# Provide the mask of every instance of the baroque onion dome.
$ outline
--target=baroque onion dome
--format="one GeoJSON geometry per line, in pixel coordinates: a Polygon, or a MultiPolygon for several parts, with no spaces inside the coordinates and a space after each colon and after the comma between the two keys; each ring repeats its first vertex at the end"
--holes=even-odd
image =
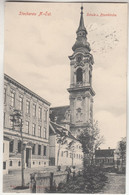
{"type": "Polygon", "coordinates": [[[88,34],[86,29],[84,25],[83,12],[83,8],[81,5],[81,14],[79,26],[76,32],[77,36],[76,41],[72,48],[73,51],[77,50],[79,47],[79,49],[82,48],[86,51],[84,52],[89,52],[91,51],[90,46],[91,45],[87,42],[87,38],[86,35],[88,34]]]}

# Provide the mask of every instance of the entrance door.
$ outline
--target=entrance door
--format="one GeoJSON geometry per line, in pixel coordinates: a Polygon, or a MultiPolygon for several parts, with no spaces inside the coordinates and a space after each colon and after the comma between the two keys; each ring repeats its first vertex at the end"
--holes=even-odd
{"type": "Polygon", "coordinates": [[[26,167],[28,167],[29,163],[29,148],[26,148],[26,167]]]}
{"type": "Polygon", "coordinates": [[[31,168],[31,163],[32,153],[32,149],[30,148],[26,148],[26,167],[31,168]]]}

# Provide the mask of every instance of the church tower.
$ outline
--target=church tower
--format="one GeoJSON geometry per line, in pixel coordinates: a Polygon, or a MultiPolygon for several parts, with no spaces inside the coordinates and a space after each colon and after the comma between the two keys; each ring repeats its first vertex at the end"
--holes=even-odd
{"type": "Polygon", "coordinates": [[[71,110],[70,126],[71,132],[76,136],[80,131],[82,129],[86,127],[87,122],[92,121],[93,121],[93,97],[95,93],[92,87],[92,67],[94,62],[92,54],[90,54],[91,48],[90,50],[90,45],[87,40],[87,31],[84,25],[83,12],[83,7],[81,7],[81,13],[79,26],[76,32],[77,36],[76,41],[72,48],[73,52],[72,56],[69,56],[70,62],[71,71],[71,75],[70,88],[68,88],[68,92],[70,93],[69,97],[70,101],[70,112],[71,110]]]}

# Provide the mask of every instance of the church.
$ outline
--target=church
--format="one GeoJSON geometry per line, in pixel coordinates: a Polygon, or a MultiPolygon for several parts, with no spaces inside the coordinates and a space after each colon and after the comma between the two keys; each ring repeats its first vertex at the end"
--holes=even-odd
{"type": "MultiPolygon", "coordinates": [[[[92,73],[94,61],[92,54],[90,54],[91,49],[89,44],[87,40],[87,34],[88,34],[84,24],[83,13],[83,7],[81,7],[81,13],[79,26],[76,32],[77,36],[76,41],[72,48],[73,52],[73,53],[70,57],[69,55],[71,71],[70,87],[68,88],[70,105],[69,106],[51,107],[50,110],[50,119],[57,124],[61,125],[65,128],[76,138],[82,129],[85,129],[88,122],[93,122],[93,98],[95,94],[95,93],[92,87],[92,73]]],[[[81,150],[80,152],[79,156],[80,154],[82,157],[81,150]]],[[[50,145],[51,147],[51,143],[50,141],[50,145]]]]}
{"type": "Polygon", "coordinates": [[[55,120],[57,123],[62,125],[70,130],[72,134],[76,137],[80,130],[85,128],[86,125],[90,120],[92,123],[93,119],[93,98],[95,95],[95,93],[92,87],[92,73],[94,61],[92,54],[90,54],[91,49],[90,46],[89,42],[87,40],[87,34],[88,34],[84,24],[83,11],[83,7],[81,7],[81,13],[79,26],[76,32],[77,36],[76,41],[72,48],[73,52],[73,53],[70,57],[69,55],[71,72],[70,87],[68,88],[69,96],[70,106],[66,106],[50,108],[50,116],[51,120],[55,120]]]}

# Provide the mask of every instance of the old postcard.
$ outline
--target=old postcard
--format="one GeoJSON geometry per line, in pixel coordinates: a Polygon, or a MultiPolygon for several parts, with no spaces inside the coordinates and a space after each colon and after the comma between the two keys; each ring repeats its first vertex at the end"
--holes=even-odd
{"type": "Polygon", "coordinates": [[[4,106],[3,121],[3,193],[77,193],[94,194],[98,193],[103,194],[122,194],[126,193],[126,107],[127,48],[127,3],[76,3],[24,2],[5,2],[4,31],[4,97],[3,102],[4,106]]]}

